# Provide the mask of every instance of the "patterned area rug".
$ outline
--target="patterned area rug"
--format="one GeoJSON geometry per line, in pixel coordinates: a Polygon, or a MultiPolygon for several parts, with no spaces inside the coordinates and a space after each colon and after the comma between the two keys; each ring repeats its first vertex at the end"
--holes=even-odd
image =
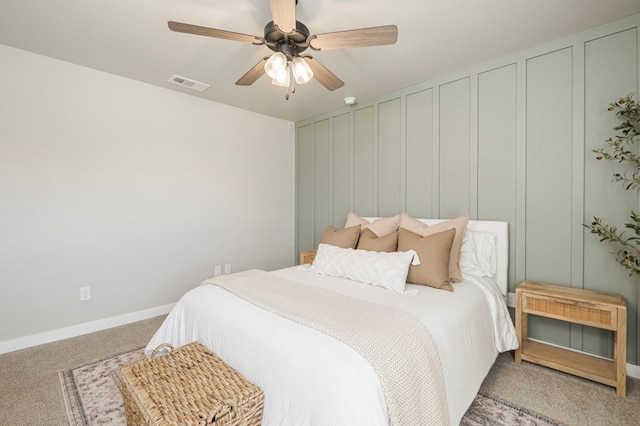
{"type": "MultiPolygon", "coordinates": [[[[70,426],[92,426],[99,425],[126,426],[119,373],[122,366],[144,358],[144,348],[138,348],[101,359],[95,360],[73,368],[59,371],[59,375],[65,400],[70,426]]],[[[531,426],[562,426],[562,424],[551,419],[488,394],[479,393],[461,422],[461,426],[510,426],[514,425],[531,426]]]]}
{"type": "Polygon", "coordinates": [[[514,425],[531,426],[563,426],[563,424],[547,417],[521,407],[515,405],[491,395],[482,392],[477,395],[460,423],[461,426],[510,426],[514,425]]]}
{"type": "Polygon", "coordinates": [[[94,426],[98,425],[121,426],[126,426],[125,415],[121,391],[120,370],[124,365],[134,362],[144,357],[144,348],[138,348],[101,359],[95,360],[67,370],[60,370],[59,375],[62,387],[67,412],[71,426],[94,426]]]}

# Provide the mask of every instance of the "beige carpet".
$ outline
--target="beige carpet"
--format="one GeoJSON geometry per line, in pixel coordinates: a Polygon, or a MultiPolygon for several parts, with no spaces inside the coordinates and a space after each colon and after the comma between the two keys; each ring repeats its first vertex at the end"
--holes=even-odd
{"type": "MultiPolygon", "coordinates": [[[[0,356],[0,424],[7,426],[34,424],[43,425],[69,425],[58,374],[59,370],[68,369],[86,362],[145,345],[149,340],[164,318],[160,317],[125,326],[6,354],[0,356]]],[[[627,379],[628,398],[617,397],[613,388],[605,386],[528,363],[518,366],[514,363],[512,353],[501,354],[482,386],[481,391],[569,425],[599,426],[614,425],[638,425],[640,416],[640,380],[627,379]]]]}
{"type": "Polygon", "coordinates": [[[519,366],[515,364],[512,353],[501,354],[481,387],[481,391],[486,392],[537,412],[569,425],[584,426],[640,426],[640,380],[627,377],[627,397],[623,398],[616,395],[614,388],[527,362],[519,366]]]}
{"type": "Polygon", "coordinates": [[[165,317],[158,317],[150,320],[138,322],[128,325],[35,347],[0,355],[0,424],[4,426],[22,426],[27,425],[60,426],[69,424],[66,411],[58,374],[59,370],[75,366],[84,362],[145,345],[151,338],[165,317]]]}

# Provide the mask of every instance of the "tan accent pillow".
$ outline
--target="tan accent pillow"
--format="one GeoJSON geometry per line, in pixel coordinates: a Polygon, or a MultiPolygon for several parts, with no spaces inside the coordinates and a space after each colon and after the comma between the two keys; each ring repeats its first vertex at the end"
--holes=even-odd
{"type": "Polygon", "coordinates": [[[348,213],[345,228],[353,226],[358,224],[362,225],[361,233],[367,228],[372,230],[379,238],[390,234],[397,230],[400,218],[400,214],[392,217],[377,219],[372,222],[369,221],[352,212],[348,213]]]}
{"type": "Polygon", "coordinates": [[[461,250],[466,230],[469,217],[465,215],[433,225],[429,226],[411,217],[407,214],[403,213],[400,218],[400,227],[421,235],[426,236],[441,232],[452,228],[456,228],[456,234],[451,248],[449,268],[451,282],[461,282],[463,279],[459,264],[461,250]]]}
{"type": "Polygon", "coordinates": [[[449,272],[449,264],[451,247],[456,233],[455,227],[444,231],[426,236],[422,236],[401,227],[398,232],[398,251],[405,251],[412,250],[416,251],[420,260],[420,265],[410,265],[407,280],[408,283],[424,285],[443,290],[454,291],[450,283],[449,272]]]}
{"type": "Polygon", "coordinates": [[[321,239],[320,244],[327,244],[343,248],[355,248],[357,242],[360,235],[361,225],[357,225],[347,228],[337,229],[331,226],[327,227],[321,239]]]}
{"type": "Polygon", "coordinates": [[[356,248],[359,250],[363,250],[379,252],[395,252],[398,244],[398,233],[397,231],[379,238],[370,228],[365,228],[360,237],[356,248]]]}

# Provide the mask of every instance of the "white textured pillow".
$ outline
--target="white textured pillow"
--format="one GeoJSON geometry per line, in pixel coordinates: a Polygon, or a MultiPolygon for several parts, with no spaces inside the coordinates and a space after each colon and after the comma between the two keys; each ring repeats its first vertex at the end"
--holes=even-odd
{"type": "Polygon", "coordinates": [[[342,248],[320,243],[313,263],[309,269],[313,273],[335,277],[345,278],[364,283],[385,288],[397,292],[404,293],[406,281],[410,263],[419,264],[418,255],[412,250],[405,252],[377,252],[342,248]]]}
{"type": "Polygon", "coordinates": [[[497,271],[496,250],[496,236],[493,232],[467,230],[461,249],[460,264],[460,268],[463,274],[482,277],[482,276],[493,277],[497,271]]]}

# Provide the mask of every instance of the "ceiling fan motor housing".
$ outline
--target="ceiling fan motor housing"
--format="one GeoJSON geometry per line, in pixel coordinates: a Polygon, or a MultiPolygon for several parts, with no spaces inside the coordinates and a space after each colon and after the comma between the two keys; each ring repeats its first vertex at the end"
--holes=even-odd
{"type": "Polygon", "coordinates": [[[296,20],[296,29],[287,35],[279,31],[273,21],[271,21],[265,26],[264,33],[264,39],[266,40],[266,44],[273,52],[282,52],[290,59],[302,52],[308,48],[307,41],[309,37],[309,29],[302,23],[296,20]]]}

